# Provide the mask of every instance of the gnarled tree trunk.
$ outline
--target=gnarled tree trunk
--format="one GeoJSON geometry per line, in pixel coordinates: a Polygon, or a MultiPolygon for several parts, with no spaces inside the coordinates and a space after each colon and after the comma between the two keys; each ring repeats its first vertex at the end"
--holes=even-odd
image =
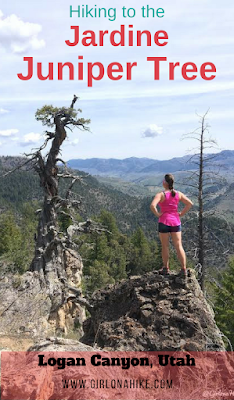
{"type": "MultiPolygon", "coordinates": [[[[71,205],[68,196],[64,199],[59,196],[59,179],[57,163],[60,159],[58,158],[60,151],[62,145],[67,136],[65,127],[70,125],[79,126],[86,130],[84,123],[87,121],[75,119],[73,107],[78,97],[75,96],[69,109],[64,109],[56,110],[53,116],[53,122],[56,130],[52,133],[47,131],[47,138],[44,144],[38,151],[33,154],[31,158],[34,163],[34,167],[40,178],[40,183],[44,191],[44,199],[42,209],[38,211],[39,215],[39,220],[36,238],[35,255],[30,268],[31,271],[37,271],[39,275],[42,288],[47,291],[52,304],[50,317],[58,329],[66,331],[66,313],[72,313],[72,319],[76,314],[76,307],[78,313],[84,314],[84,310],[77,304],[71,303],[79,292],[77,287],[80,283],[83,265],[81,258],[75,250],[72,242],[67,235],[59,231],[58,215],[61,207],[71,205]],[[46,156],[42,157],[41,151],[45,148],[50,139],[52,141],[51,148],[46,156]],[[74,287],[74,291],[70,290],[74,287]]],[[[65,177],[69,177],[75,181],[74,177],[69,174],[65,177]]]]}

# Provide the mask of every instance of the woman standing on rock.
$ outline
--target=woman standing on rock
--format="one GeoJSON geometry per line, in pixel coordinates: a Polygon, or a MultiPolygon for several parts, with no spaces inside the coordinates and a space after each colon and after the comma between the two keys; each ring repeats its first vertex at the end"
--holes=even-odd
{"type": "Polygon", "coordinates": [[[185,277],[187,275],[186,264],[186,256],[182,245],[181,232],[181,224],[180,217],[184,216],[189,211],[193,204],[191,200],[186,197],[183,193],[174,190],[173,186],[174,184],[174,177],[170,174],[166,174],[163,182],[164,192],[157,193],[152,202],[150,208],[153,213],[159,218],[158,223],[158,227],[159,235],[162,247],[162,251],[163,267],[160,271],[165,274],[169,274],[169,235],[171,235],[173,243],[177,253],[177,255],[181,265],[181,269],[180,274],[185,277]],[[178,205],[180,201],[185,205],[182,211],[178,213],[178,205]],[[160,207],[160,212],[156,209],[158,204],[160,207]]]}

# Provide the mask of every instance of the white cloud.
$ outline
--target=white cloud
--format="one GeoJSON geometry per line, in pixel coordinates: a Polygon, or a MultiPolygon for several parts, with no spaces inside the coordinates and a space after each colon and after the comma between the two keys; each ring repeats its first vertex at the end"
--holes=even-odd
{"type": "Polygon", "coordinates": [[[73,140],[68,140],[66,143],[67,146],[75,146],[79,143],[79,139],[77,138],[73,140]]]}
{"type": "Polygon", "coordinates": [[[142,134],[142,137],[146,138],[151,137],[151,138],[156,137],[162,134],[163,130],[163,128],[158,126],[154,124],[150,125],[146,128],[142,134]]]}
{"type": "Polygon", "coordinates": [[[1,108],[0,109],[0,114],[5,114],[9,113],[9,111],[5,109],[1,108]]]}
{"type": "Polygon", "coordinates": [[[38,39],[38,35],[41,30],[41,26],[38,24],[27,22],[23,22],[20,18],[13,14],[3,19],[3,14],[0,9],[0,45],[7,50],[10,48],[13,53],[21,53],[30,50],[38,49],[44,46],[45,44],[44,40],[38,39]]]}
{"type": "Polygon", "coordinates": [[[22,146],[27,146],[31,145],[36,144],[41,140],[42,136],[41,134],[32,132],[31,133],[25,134],[23,137],[23,142],[22,140],[19,144],[22,146]]]}
{"type": "Polygon", "coordinates": [[[17,129],[9,129],[5,130],[1,130],[0,133],[0,137],[10,137],[18,133],[20,131],[17,129]]]}

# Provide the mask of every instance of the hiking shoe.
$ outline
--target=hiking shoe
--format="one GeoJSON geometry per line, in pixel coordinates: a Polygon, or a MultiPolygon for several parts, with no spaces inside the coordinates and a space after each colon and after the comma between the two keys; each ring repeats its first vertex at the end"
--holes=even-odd
{"type": "Polygon", "coordinates": [[[162,267],[158,272],[163,275],[169,275],[169,270],[170,272],[169,268],[165,267],[162,267]]]}
{"type": "Polygon", "coordinates": [[[178,274],[179,277],[183,278],[187,278],[187,269],[185,268],[181,268],[181,269],[178,274]]]}

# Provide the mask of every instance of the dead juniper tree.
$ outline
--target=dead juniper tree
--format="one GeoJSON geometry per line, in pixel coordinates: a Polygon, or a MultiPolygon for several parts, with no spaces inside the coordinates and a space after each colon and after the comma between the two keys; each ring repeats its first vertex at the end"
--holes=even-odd
{"type": "Polygon", "coordinates": [[[72,201],[70,201],[68,192],[65,198],[61,198],[59,194],[59,177],[65,177],[72,180],[71,186],[80,178],[73,176],[66,172],[59,175],[57,163],[62,161],[59,157],[62,145],[67,136],[66,128],[71,128],[77,127],[84,130],[88,130],[87,125],[91,122],[82,118],[78,118],[78,113],[82,110],[74,111],[74,106],[77,100],[75,95],[70,107],[58,109],[51,106],[45,106],[36,111],[36,119],[44,125],[54,128],[54,132],[50,132],[46,131],[46,139],[41,148],[28,156],[32,160],[32,164],[40,179],[40,184],[44,192],[44,197],[43,206],[40,212],[36,240],[35,255],[30,268],[33,271],[38,271],[42,280],[50,287],[52,296],[57,287],[56,282],[61,282],[65,277],[66,266],[65,255],[65,248],[72,248],[72,243],[68,243],[65,236],[59,232],[58,215],[63,207],[67,208],[72,205],[72,201]],[[51,146],[49,151],[43,158],[42,151],[51,140],[51,146]]]}
{"type": "MultiPolygon", "coordinates": [[[[72,240],[73,232],[80,232],[87,233],[96,232],[98,233],[104,230],[97,224],[90,220],[77,224],[71,211],[75,207],[79,206],[79,201],[72,200],[71,196],[73,185],[82,178],[77,175],[73,175],[67,170],[66,165],[60,157],[61,148],[63,143],[67,137],[67,129],[78,128],[82,130],[89,130],[88,125],[91,120],[78,117],[81,109],[75,110],[74,106],[78,98],[75,95],[69,108],[57,108],[50,105],[46,105],[37,111],[35,115],[37,121],[41,121],[43,125],[54,129],[54,131],[45,131],[45,141],[41,147],[30,154],[26,154],[27,160],[10,172],[22,167],[27,164],[36,171],[40,179],[40,184],[43,190],[44,196],[42,209],[37,210],[39,218],[37,233],[35,237],[35,254],[30,267],[30,271],[37,271],[40,277],[41,286],[45,288],[49,294],[52,302],[52,308],[56,309],[64,303],[66,288],[72,291],[78,295],[80,291],[68,285],[66,276],[67,260],[69,253],[74,257],[77,257],[78,262],[81,262],[77,246],[72,240]],[[59,226],[59,213],[67,215],[71,219],[72,223],[69,227],[66,233],[60,231],[59,226]],[[61,197],[59,189],[59,180],[64,178],[70,181],[67,191],[64,198],[61,197]],[[66,166],[59,173],[58,163],[60,163],[66,166]]],[[[86,299],[80,300],[80,304],[84,305],[86,299]]]]}
{"type": "MultiPolygon", "coordinates": [[[[209,209],[209,202],[215,198],[220,187],[225,184],[225,177],[220,175],[220,169],[222,166],[216,161],[217,154],[206,153],[208,149],[218,149],[216,141],[209,136],[209,126],[206,120],[209,109],[203,116],[200,116],[200,127],[191,133],[185,134],[182,138],[192,139],[198,142],[198,146],[194,148],[195,152],[186,162],[193,166],[191,171],[187,174],[185,179],[181,183],[185,185],[190,191],[190,195],[197,198],[197,212],[194,212],[197,225],[196,233],[190,245],[190,255],[192,248],[194,253],[193,258],[195,260],[198,273],[198,279],[203,292],[205,289],[205,282],[207,267],[207,256],[211,264],[213,261],[212,256],[216,257],[222,253],[224,254],[228,251],[226,246],[224,245],[213,227],[210,227],[211,218],[219,216],[213,209],[209,209]],[[214,247],[218,248],[218,254],[214,249],[214,247]]],[[[228,222],[223,219],[225,225],[227,230],[228,222]]]]}

